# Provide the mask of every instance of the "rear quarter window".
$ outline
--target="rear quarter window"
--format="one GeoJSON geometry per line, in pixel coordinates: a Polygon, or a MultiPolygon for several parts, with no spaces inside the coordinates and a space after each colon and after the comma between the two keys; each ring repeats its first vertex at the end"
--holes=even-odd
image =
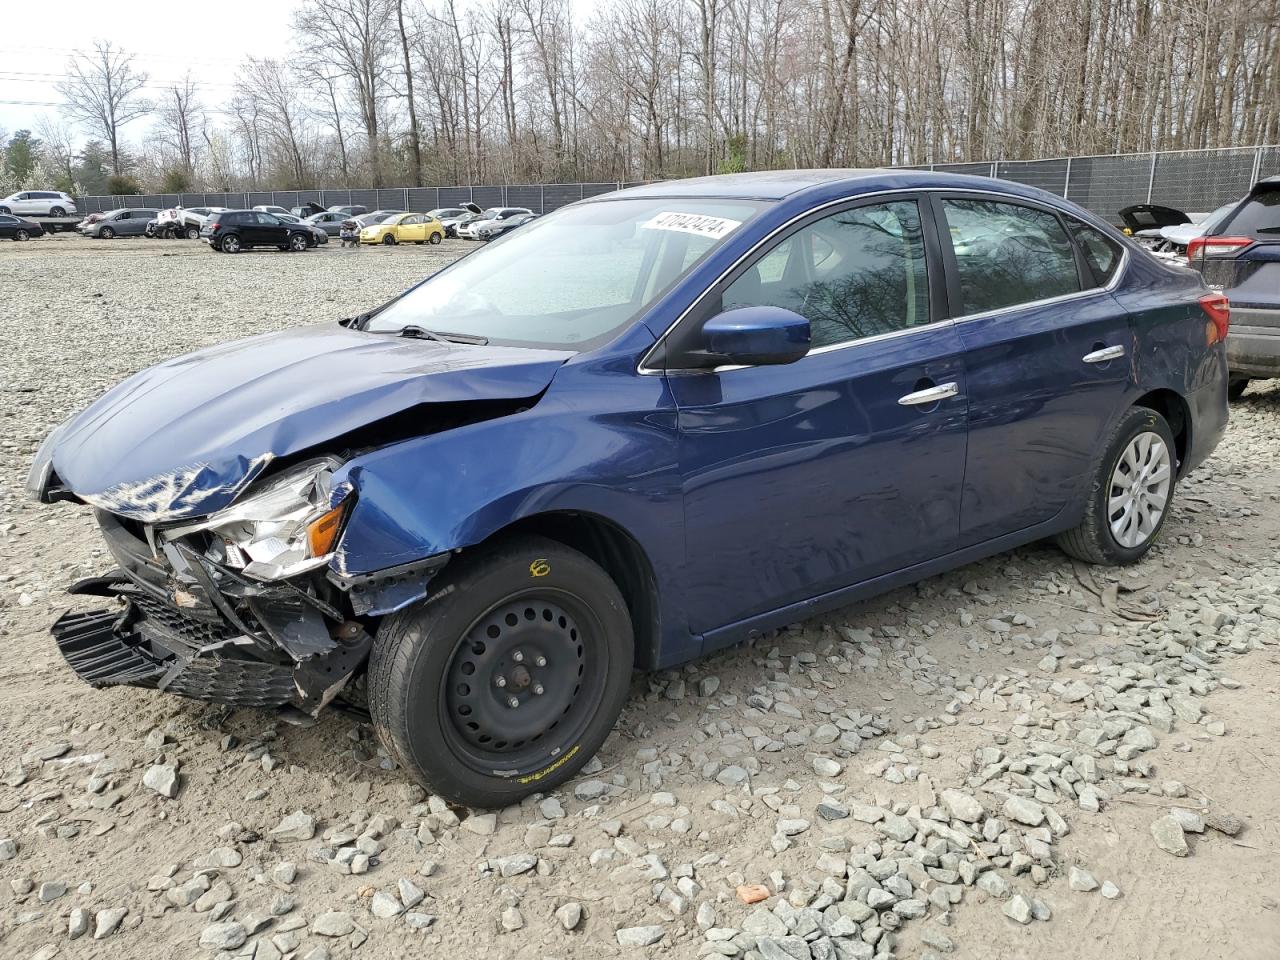
{"type": "Polygon", "coordinates": [[[1067,218],[1069,228],[1080,248],[1091,276],[1085,279],[1093,281],[1088,286],[1106,286],[1114,276],[1119,267],[1123,253],[1121,245],[1101,232],[1078,221],[1067,218]]]}
{"type": "Polygon", "coordinates": [[[1221,227],[1219,232],[1225,234],[1251,236],[1265,235],[1272,236],[1280,236],[1280,189],[1272,189],[1258,192],[1243,203],[1234,215],[1221,227]]]}

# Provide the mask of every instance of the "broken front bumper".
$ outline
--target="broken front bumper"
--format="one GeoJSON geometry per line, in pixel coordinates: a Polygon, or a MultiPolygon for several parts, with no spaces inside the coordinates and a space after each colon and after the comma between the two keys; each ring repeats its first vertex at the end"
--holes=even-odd
{"type": "Polygon", "coordinates": [[[99,510],[98,519],[106,542],[119,568],[103,576],[79,581],[68,592],[111,598],[118,602],[111,609],[65,613],[51,628],[56,643],[74,672],[94,687],[125,684],[152,688],[202,700],[235,706],[272,707],[290,705],[314,714],[334,698],[366,659],[372,640],[359,621],[349,619],[303,582],[266,583],[250,579],[182,545],[174,552],[154,550],[144,535],[119,518],[99,510]]]}

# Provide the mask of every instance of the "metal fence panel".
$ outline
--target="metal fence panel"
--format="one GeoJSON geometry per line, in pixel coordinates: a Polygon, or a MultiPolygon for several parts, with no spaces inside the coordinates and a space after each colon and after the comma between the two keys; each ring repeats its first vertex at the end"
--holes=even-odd
{"type": "Polygon", "coordinates": [[[1157,155],[1150,202],[1173,207],[1189,213],[1208,213],[1220,206],[1245,195],[1252,186],[1257,150],[1251,148],[1235,150],[1213,150],[1157,155]]]}
{"type": "Polygon", "coordinates": [[[620,188],[617,182],[609,183],[586,183],[582,184],[582,198],[597,196],[617,191],[620,188]]]}
{"type": "Polygon", "coordinates": [[[246,202],[247,206],[251,207],[256,206],[266,206],[277,205],[271,192],[252,192],[247,195],[246,202]]]}
{"type": "Polygon", "coordinates": [[[1280,146],[1267,148],[1261,150],[1258,168],[1258,179],[1280,175],[1280,146]]]}
{"type": "Polygon", "coordinates": [[[580,184],[549,184],[544,187],[543,212],[549,212],[558,208],[582,199],[582,189],[580,184]]]}
{"type": "Polygon", "coordinates": [[[999,161],[996,166],[996,177],[1045,190],[1058,196],[1065,196],[1067,174],[1069,161],[1065,159],[1030,161],[999,161]]]}
{"type": "Polygon", "coordinates": [[[503,206],[503,189],[499,186],[473,186],[472,191],[473,202],[484,208],[495,206],[503,206]]]}
{"type": "Polygon", "coordinates": [[[392,209],[416,212],[424,212],[427,208],[419,209],[410,205],[407,196],[407,190],[403,188],[385,189],[376,190],[376,209],[392,209]]]}
{"type": "Polygon", "coordinates": [[[1113,223],[1118,223],[1117,211],[1129,205],[1148,202],[1153,154],[1131,154],[1124,155],[1075,158],[1072,162],[1071,179],[1067,198],[1113,223]]]}
{"type": "Polygon", "coordinates": [[[349,205],[365,205],[370,211],[378,209],[377,199],[379,191],[371,189],[364,189],[362,190],[353,190],[349,191],[350,196],[349,205]]]}
{"type": "Polygon", "coordinates": [[[542,213],[542,187],[538,185],[517,185],[506,187],[506,205],[527,208],[536,213],[542,213]]]}
{"type": "Polygon", "coordinates": [[[994,163],[990,162],[975,162],[973,163],[955,163],[935,164],[933,169],[938,172],[989,177],[993,176],[994,163]]]}

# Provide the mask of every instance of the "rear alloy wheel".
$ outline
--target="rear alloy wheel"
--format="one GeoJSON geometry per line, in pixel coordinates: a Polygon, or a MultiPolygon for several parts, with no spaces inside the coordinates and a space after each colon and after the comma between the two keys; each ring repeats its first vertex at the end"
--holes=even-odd
{"type": "Polygon", "coordinates": [[[429,238],[429,242],[433,245],[437,245],[441,243],[444,236],[438,232],[433,232],[429,238]]]}
{"type": "Polygon", "coordinates": [[[198,240],[200,237],[200,228],[196,226],[188,226],[185,231],[186,238],[190,240],[198,240]]]}
{"type": "Polygon", "coordinates": [[[1059,545],[1071,556],[1093,563],[1115,565],[1131,563],[1142,557],[1155,541],[1167,517],[1177,478],[1177,458],[1175,440],[1166,420],[1156,411],[1139,407],[1128,411],[1113,430],[1100,463],[1096,468],[1083,523],[1058,537],[1059,545]]]}
{"type": "Polygon", "coordinates": [[[11,213],[11,209],[6,206],[0,205],[0,214],[4,214],[6,215],[11,213]]]}
{"type": "Polygon", "coordinates": [[[1227,395],[1229,402],[1234,403],[1240,400],[1251,382],[1249,378],[1230,378],[1228,385],[1227,395]]]}
{"type": "Polygon", "coordinates": [[[295,233],[289,237],[288,246],[289,250],[296,252],[303,252],[307,249],[308,243],[307,238],[300,234],[295,233]]]}
{"type": "Polygon", "coordinates": [[[102,227],[99,233],[99,238],[108,240],[112,239],[116,236],[113,228],[107,227],[102,227]]]}
{"type": "Polygon", "coordinates": [[[19,229],[15,232],[14,237],[15,241],[27,241],[30,236],[29,232],[25,229],[19,229]]]}
{"type": "Polygon", "coordinates": [[[488,808],[510,805],[535,792],[547,792],[572,777],[605,742],[626,700],[633,659],[632,625],[624,600],[611,578],[586,556],[554,541],[529,537],[452,561],[432,585],[431,599],[385,619],[378,632],[368,667],[370,707],[376,730],[390,753],[432,792],[457,803],[488,808]]]}
{"type": "Polygon", "coordinates": [[[66,212],[64,208],[60,206],[51,207],[50,214],[51,217],[62,217],[66,215],[66,212]]]}
{"type": "Polygon", "coordinates": [[[394,235],[388,234],[384,236],[382,243],[388,246],[393,246],[397,244],[397,239],[394,235]]]}
{"type": "Polygon", "coordinates": [[[234,234],[229,234],[221,239],[219,245],[222,252],[230,254],[235,254],[241,252],[241,242],[239,237],[234,234]]]}

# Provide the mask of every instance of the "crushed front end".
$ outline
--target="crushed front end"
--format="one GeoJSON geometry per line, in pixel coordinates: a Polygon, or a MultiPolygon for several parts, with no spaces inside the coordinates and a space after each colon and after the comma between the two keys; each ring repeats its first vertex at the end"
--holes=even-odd
{"type": "Polygon", "coordinates": [[[328,567],[354,497],[347,491],[328,488],[335,461],[324,459],[297,465],[256,484],[229,507],[205,518],[152,523],[96,506],[95,517],[117,568],[73,585],[69,593],[109,597],[118,602],[103,610],[66,613],[51,626],[54,639],[73,671],[94,687],[124,684],[146,687],[229,706],[266,708],[291,706],[314,716],[356,677],[367,657],[374,627],[367,583],[353,583],[332,573],[328,567]]]}

